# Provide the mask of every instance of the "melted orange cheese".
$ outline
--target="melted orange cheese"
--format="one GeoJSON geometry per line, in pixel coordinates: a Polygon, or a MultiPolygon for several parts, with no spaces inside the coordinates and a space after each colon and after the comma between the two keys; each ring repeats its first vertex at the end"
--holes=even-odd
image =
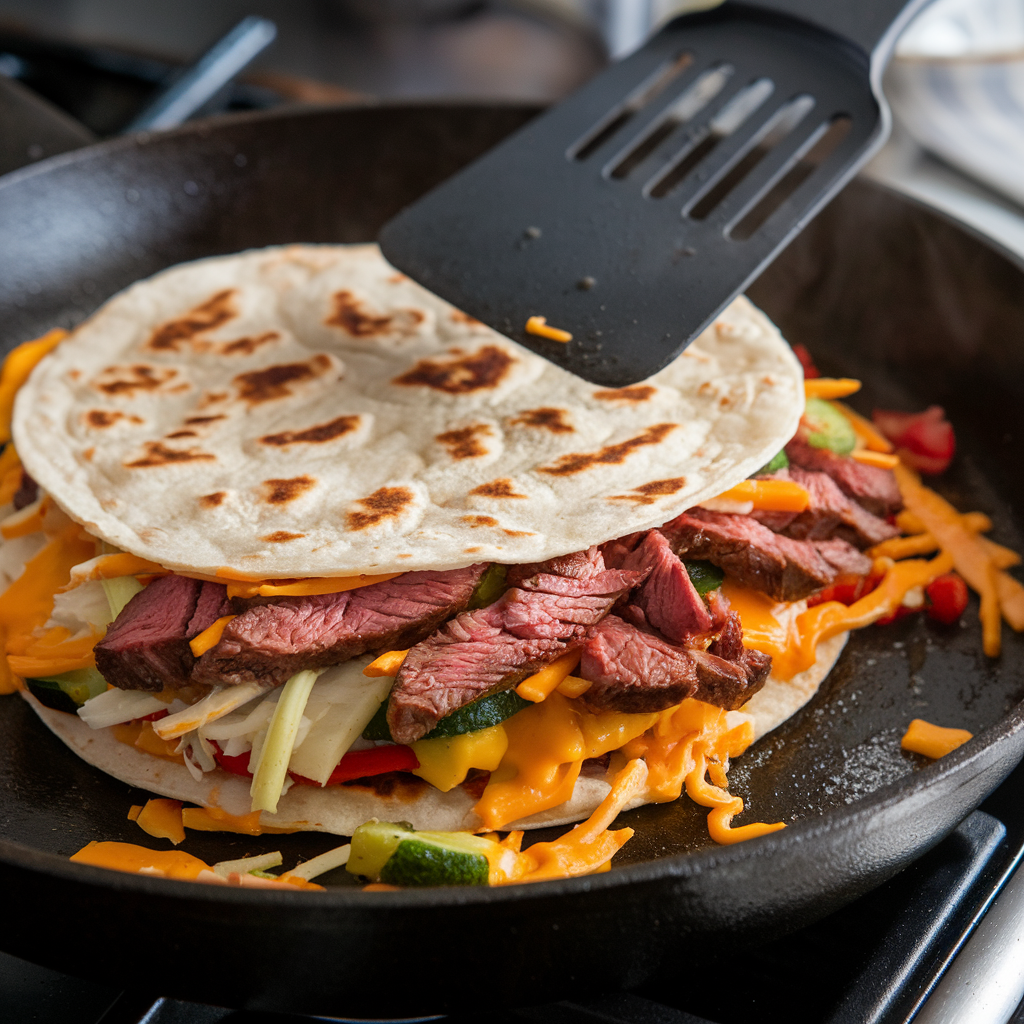
{"type": "Polygon", "coordinates": [[[745,645],[771,655],[773,676],[785,680],[815,664],[817,644],[843,632],[864,627],[896,611],[912,588],[925,586],[952,568],[952,556],[942,553],[930,560],[912,559],[894,563],[888,558],[876,559],[875,570],[884,574],[877,588],[849,606],[832,600],[803,611],[801,603],[790,604],[775,602],[764,594],[727,579],[721,589],[741,619],[745,645]]]}
{"type": "Polygon", "coordinates": [[[778,511],[802,512],[807,509],[810,499],[809,491],[794,481],[768,479],[764,480],[746,479],[719,495],[719,498],[740,503],[750,501],[755,509],[778,511]]]}
{"type": "Polygon", "coordinates": [[[646,763],[645,797],[655,802],[668,802],[680,798],[684,785],[698,803],[713,808],[709,821],[712,838],[721,843],[736,842],[784,827],[782,823],[749,825],[735,830],[730,827],[731,818],[743,810],[743,800],[705,782],[705,773],[712,773],[724,785],[729,759],[743,752],[753,740],[753,727],[749,719],[730,729],[725,710],[691,699],[664,711],[647,714],[591,713],[576,707],[573,701],[556,691],[545,700],[503,722],[509,738],[509,748],[475,808],[487,828],[496,829],[570,799],[583,761],[618,749],[629,759],[642,758],[646,763]]]}
{"type": "Polygon", "coordinates": [[[921,754],[932,759],[936,759],[946,755],[971,739],[974,734],[964,729],[938,727],[921,719],[913,719],[901,741],[902,749],[921,754]]]}
{"type": "Polygon", "coordinates": [[[228,832],[255,836],[267,833],[276,834],[288,834],[301,830],[297,828],[282,828],[261,824],[259,810],[243,815],[233,815],[217,807],[187,807],[182,809],[182,816],[184,827],[191,830],[228,832]]]}
{"type": "Polygon", "coordinates": [[[156,851],[132,844],[116,842],[97,842],[93,841],[70,857],[71,861],[120,871],[152,873],[175,879],[186,880],[195,880],[201,872],[211,870],[203,860],[181,851],[156,851]]]}
{"type": "Polygon", "coordinates": [[[133,819],[146,833],[155,838],[168,839],[175,845],[180,844],[185,838],[182,814],[182,801],[160,798],[150,800],[140,809],[133,819]]]}

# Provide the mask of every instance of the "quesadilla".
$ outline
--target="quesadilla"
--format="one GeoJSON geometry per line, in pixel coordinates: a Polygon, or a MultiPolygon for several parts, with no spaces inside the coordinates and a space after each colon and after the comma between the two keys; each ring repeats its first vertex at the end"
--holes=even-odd
{"type": "MultiPolygon", "coordinates": [[[[627,757],[646,760],[649,781],[631,805],[678,798],[683,788],[711,810],[712,837],[730,843],[782,825],[729,826],[744,802],[726,790],[728,761],[808,701],[839,655],[848,629],[885,615],[937,567],[894,575],[868,610],[828,601],[825,615],[807,607],[878,568],[865,551],[899,533],[887,520],[902,504],[890,470],[849,458],[842,412],[806,414],[802,366],[770,320],[740,297],[676,361],[641,385],[603,390],[572,376],[454,309],[390,267],[374,246],[279,246],[170,268],[116,295],[41,361],[18,391],[3,497],[20,507],[1,524],[0,568],[12,582],[0,602],[11,675],[30,680],[27,697],[50,728],[85,760],[135,786],[238,816],[258,814],[261,826],[317,829],[347,835],[371,816],[427,829],[518,829],[578,820],[599,805],[627,757]]],[[[581,339],[597,359],[600,339],[581,339]]]]}

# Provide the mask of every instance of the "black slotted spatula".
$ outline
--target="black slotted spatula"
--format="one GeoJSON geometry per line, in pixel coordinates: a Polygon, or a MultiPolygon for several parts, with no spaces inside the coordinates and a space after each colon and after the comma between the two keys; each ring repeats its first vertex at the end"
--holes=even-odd
{"type": "Polygon", "coordinates": [[[601,386],[618,387],[641,381],[666,365],[753,279],[877,149],[888,134],[889,114],[880,90],[880,76],[899,31],[926,0],[768,0],[742,4],[729,1],[712,11],[678,17],[643,46],[392,219],[379,235],[382,249],[392,264],[463,310],[564,368],[601,386]],[[528,332],[527,320],[537,315],[573,336],[568,343],[528,332]]]}

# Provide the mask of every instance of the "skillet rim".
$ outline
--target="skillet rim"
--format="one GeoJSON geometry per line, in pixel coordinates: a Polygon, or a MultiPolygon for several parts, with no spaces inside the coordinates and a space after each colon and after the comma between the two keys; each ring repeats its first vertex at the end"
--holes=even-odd
{"type": "MultiPolygon", "coordinates": [[[[999,720],[952,753],[878,789],[852,804],[793,822],[777,832],[728,847],[717,846],[626,865],[604,874],[502,887],[440,887],[364,893],[361,889],[338,887],[319,892],[248,889],[193,884],[74,863],[63,857],[0,837],[0,864],[101,889],[181,899],[197,904],[302,906],[322,910],[376,906],[393,910],[423,906],[479,906],[618,889],[623,886],[674,878],[683,881],[719,868],[797,848],[817,836],[854,830],[860,823],[940,785],[943,780],[965,773],[971,765],[1024,730],[1024,699],[999,720]]],[[[364,99],[349,103],[288,105],[268,110],[221,115],[186,124],[174,130],[115,138],[50,157],[2,176],[0,191],[50,171],[130,149],[185,136],[209,136],[222,126],[319,116],[329,112],[426,109],[497,109],[541,112],[545,105],[513,100],[451,99],[413,98],[364,99]]],[[[910,204],[956,227],[1024,273],[1024,259],[956,217],[874,179],[861,177],[861,182],[910,204]]],[[[940,842],[946,831],[931,841],[940,842]]]]}

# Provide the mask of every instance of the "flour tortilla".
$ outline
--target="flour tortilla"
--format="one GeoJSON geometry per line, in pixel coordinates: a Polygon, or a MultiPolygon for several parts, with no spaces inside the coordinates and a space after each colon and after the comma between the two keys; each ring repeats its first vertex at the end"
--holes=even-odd
{"type": "MultiPolygon", "coordinates": [[[[371,818],[410,822],[417,830],[479,830],[483,824],[473,811],[474,799],[459,786],[446,793],[425,785],[404,795],[383,796],[368,788],[345,786],[323,788],[295,785],[280,799],[277,813],[261,813],[262,825],[351,836],[354,829],[371,818]]],[[[93,730],[74,715],[47,708],[24,690],[22,694],[50,730],[86,762],[127,784],[158,795],[205,806],[215,806],[237,816],[250,813],[250,780],[217,769],[196,780],[183,765],[151,755],[116,739],[111,729],[93,730]]],[[[741,710],[753,718],[756,739],[777,727],[811,699],[841,653],[849,634],[844,633],[818,645],[816,664],[786,682],[771,675],[763,688],[741,710]]],[[[610,791],[610,778],[580,777],[570,801],[507,826],[525,829],[562,825],[585,819],[610,791]]],[[[646,794],[641,794],[628,805],[629,809],[651,802],[646,794]]]]}
{"type": "Polygon", "coordinates": [[[613,391],[590,385],[467,317],[390,267],[374,245],[326,246],[295,245],[206,259],[169,269],[114,296],[37,367],[17,397],[13,428],[16,447],[28,472],[70,516],[105,541],[172,569],[211,574],[222,568],[261,579],[456,568],[481,561],[518,563],[541,560],[660,524],[726,489],[764,465],[793,435],[803,408],[803,372],[772,322],[744,298],[738,298],[682,356],[642,385],[613,391]]]}

